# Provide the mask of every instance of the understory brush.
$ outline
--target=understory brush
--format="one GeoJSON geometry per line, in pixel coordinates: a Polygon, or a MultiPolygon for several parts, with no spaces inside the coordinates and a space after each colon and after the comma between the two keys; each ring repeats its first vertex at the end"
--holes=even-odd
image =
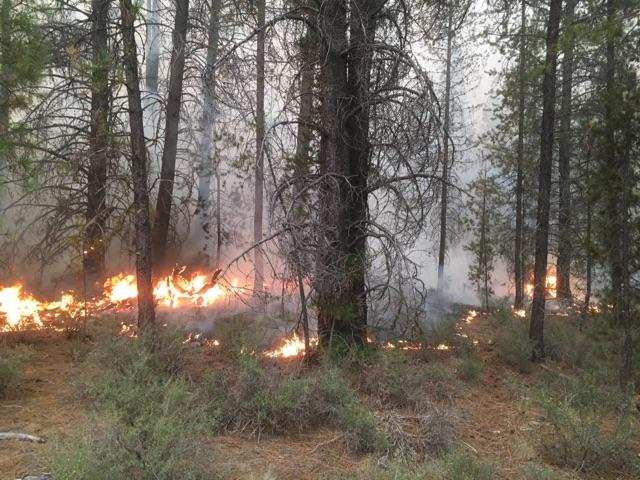
{"type": "Polygon", "coordinates": [[[534,367],[531,361],[532,344],[529,338],[528,327],[525,320],[519,317],[514,316],[510,311],[503,309],[495,312],[492,317],[492,325],[495,330],[494,343],[498,356],[507,364],[522,373],[530,373],[534,367]]]}
{"type": "Polygon", "coordinates": [[[281,371],[277,367],[267,370],[256,357],[246,355],[240,357],[237,366],[231,371],[224,371],[210,376],[204,387],[208,394],[210,408],[223,427],[231,430],[280,434],[303,431],[318,425],[332,425],[342,430],[348,445],[355,452],[370,452],[383,447],[384,439],[379,430],[374,416],[360,401],[340,370],[327,364],[313,371],[302,374],[281,371]]]}
{"type": "Polygon", "coordinates": [[[617,472],[629,472],[640,473],[640,464],[632,446],[639,436],[637,421],[632,415],[631,400],[618,393],[617,387],[601,382],[608,375],[604,372],[588,372],[582,375],[574,377],[563,376],[553,379],[544,376],[534,395],[534,401],[542,411],[549,427],[543,436],[542,449],[552,463],[584,472],[596,473],[617,472]]]}
{"type": "Polygon", "coordinates": [[[4,397],[18,384],[24,367],[31,357],[31,352],[28,348],[10,347],[0,344],[0,398],[4,397]]]}
{"type": "Polygon", "coordinates": [[[195,388],[181,372],[182,346],[180,335],[164,332],[157,333],[153,338],[112,338],[102,342],[89,354],[81,367],[83,392],[95,407],[95,416],[92,428],[78,433],[76,438],[53,451],[51,461],[54,478],[59,480],[84,479],[101,480],[140,479],[147,480],[192,479],[211,478],[202,465],[199,436],[214,427],[199,403],[195,388]]]}
{"type": "Polygon", "coordinates": [[[386,464],[372,463],[362,465],[357,472],[350,475],[340,475],[340,480],[491,480],[494,476],[494,471],[492,466],[472,456],[462,452],[452,451],[434,461],[423,463],[408,462],[401,460],[386,464]]]}

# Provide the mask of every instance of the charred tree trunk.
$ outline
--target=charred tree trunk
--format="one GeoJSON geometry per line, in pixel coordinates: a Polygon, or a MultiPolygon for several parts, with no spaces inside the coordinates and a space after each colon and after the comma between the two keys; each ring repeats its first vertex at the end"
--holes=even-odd
{"type": "MultiPolygon", "coordinates": [[[[211,7],[208,36],[206,64],[203,79],[203,111],[200,123],[201,136],[198,148],[198,199],[195,213],[200,234],[202,235],[201,248],[199,261],[206,267],[212,262],[210,252],[212,240],[212,210],[211,206],[212,186],[216,171],[214,158],[215,144],[215,123],[216,111],[215,88],[215,67],[218,57],[219,31],[220,0],[213,0],[211,7]]],[[[216,268],[220,262],[219,254],[220,250],[218,246],[215,262],[216,268]]]]}
{"type": "Polygon", "coordinates": [[[150,231],[149,197],[147,183],[148,176],[140,89],[139,82],[137,51],[134,22],[135,18],[135,10],[130,0],[120,0],[122,42],[123,46],[123,60],[128,98],[131,154],[131,167],[133,182],[135,221],[135,235],[136,267],[138,298],[138,327],[142,330],[155,324],[155,314],[153,294],[150,231]]]}
{"type": "Polygon", "coordinates": [[[565,7],[564,24],[568,38],[564,54],[562,69],[562,76],[559,145],[559,208],[558,212],[559,238],[557,262],[557,290],[558,298],[566,302],[570,301],[572,296],[570,284],[571,274],[571,252],[572,248],[571,229],[571,180],[570,176],[572,128],[572,92],[575,37],[573,31],[574,14],[577,0],[568,0],[565,7]]]}
{"type": "MultiPolygon", "coordinates": [[[[0,49],[0,140],[7,141],[10,134],[10,95],[9,80],[11,73],[7,56],[7,46],[0,49]]],[[[12,34],[11,16],[12,0],[1,0],[0,11],[0,41],[9,45],[12,34]]],[[[7,168],[7,162],[5,152],[0,152],[0,170],[7,168]]]]}
{"type": "Polygon", "coordinates": [[[108,124],[110,91],[109,79],[110,55],[108,48],[108,20],[110,0],[92,0],[92,25],[91,38],[92,48],[91,101],[89,144],[89,164],[87,174],[87,193],[86,224],[83,241],[83,268],[89,284],[101,278],[104,272],[106,243],[105,234],[107,218],[106,201],[106,190],[108,155],[108,138],[109,128],[108,124]]]}
{"type": "MultiPolygon", "coordinates": [[[[264,165],[265,119],[264,106],[265,84],[265,0],[257,0],[257,28],[258,28],[256,52],[256,153],[254,205],[254,244],[258,245],[262,240],[263,232],[263,221],[264,165]]],[[[253,288],[255,294],[264,290],[264,277],[263,254],[261,246],[257,246],[254,250],[254,277],[253,288]]]]}
{"type": "Polygon", "coordinates": [[[179,128],[186,45],[186,39],[188,24],[189,0],[176,0],[176,7],[175,24],[172,37],[173,46],[172,51],[169,84],[169,89],[166,110],[165,139],[162,157],[162,162],[156,207],[156,214],[153,228],[152,245],[154,265],[162,267],[164,263],[167,249],[175,175],[175,169],[179,128]]]}
{"type": "Polygon", "coordinates": [[[444,120],[443,125],[444,135],[443,156],[442,160],[443,166],[443,181],[441,182],[440,231],[438,263],[437,290],[438,296],[442,296],[444,288],[444,267],[446,256],[447,214],[447,206],[448,196],[447,186],[449,174],[449,147],[451,139],[450,134],[450,114],[451,92],[451,70],[453,33],[452,26],[452,5],[449,3],[448,10],[446,62],[445,84],[444,103],[444,120]]]}
{"type": "Polygon", "coordinates": [[[549,235],[549,219],[554,132],[556,85],[559,27],[562,10],[562,0],[551,0],[547,27],[546,44],[546,55],[542,88],[543,102],[538,188],[537,223],[535,241],[534,289],[530,327],[530,337],[533,343],[532,357],[535,362],[544,359],[544,317],[545,313],[547,262],[549,235]]]}
{"type": "Polygon", "coordinates": [[[519,46],[518,81],[518,128],[517,151],[516,178],[516,209],[514,274],[515,278],[515,290],[514,309],[522,309],[524,302],[524,283],[523,260],[523,225],[524,221],[523,202],[524,189],[523,182],[524,148],[525,95],[525,80],[526,30],[526,0],[521,0],[521,20],[519,46]]]}

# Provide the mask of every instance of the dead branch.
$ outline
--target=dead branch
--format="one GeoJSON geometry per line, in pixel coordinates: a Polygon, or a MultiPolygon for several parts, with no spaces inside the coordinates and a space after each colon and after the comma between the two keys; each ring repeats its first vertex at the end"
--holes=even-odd
{"type": "Polygon", "coordinates": [[[0,432],[0,440],[11,440],[24,441],[38,443],[45,443],[45,439],[40,437],[23,433],[17,432],[0,432]]]}

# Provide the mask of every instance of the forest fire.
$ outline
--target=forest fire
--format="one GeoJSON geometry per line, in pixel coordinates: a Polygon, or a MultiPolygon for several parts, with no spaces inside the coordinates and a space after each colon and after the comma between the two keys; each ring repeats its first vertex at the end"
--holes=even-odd
{"type": "MultiPolygon", "coordinates": [[[[131,307],[138,294],[135,275],[120,273],[107,279],[104,284],[103,293],[101,297],[84,300],[77,300],[72,293],[63,293],[59,300],[49,302],[39,300],[30,294],[24,292],[21,283],[6,287],[0,287],[0,322],[0,332],[44,328],[57,318],[64,316],[74,319],[85,312],[94,313],[112,309],[119,309],[131,307]]],[[[219,270],[210,275],[198,271],[188,278],[182,275],[183,269],[158,280],[154,287],[154,297],[159,305],[170,308],[178,308],[184,306],[209,306],[229,295],[232,287],[222,287],[218,282],[219,270]]]]}
{"type": "MultiPolygon", "coordinates": [[[[545,286],[545,290],[548,298],[556,299],[557,293],[557,277],[554,269],[550,269],[547,273],[545,286]]],[[[534,283],[526,283],[525,286],[525,292],[528,297],[533,297],[534,289],[534,283]]]]}

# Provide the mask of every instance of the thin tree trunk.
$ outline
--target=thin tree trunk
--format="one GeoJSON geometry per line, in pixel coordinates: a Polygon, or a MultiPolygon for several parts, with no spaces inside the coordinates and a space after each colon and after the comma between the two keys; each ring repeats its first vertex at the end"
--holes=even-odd
{"type": "MultiPolygon", "coordinates": [[[[154,137],[157,123],[159,118],[160,110],[159,85],[160,44],[159,11],[158,0],[146,0],[147,13],[146,24],[146,40],[145,87],[146,91],[143,100],[143,116],[146,140],[154,137]]],[[[158,170],[157,145],[155,143],[150,146],[149,153],[149,167],[152,173],[158,170]]]]}
{"type": "MultiPolygon", "coordinates": [[[[585,293],[581,317],[582,324],[586,321],[589,311],[592,287],[592,266],[593,262],[592,247],[592,205],[590,191],[585,191],[586,203],[586,217],[585,236],[586,252],[585,293]]],[[[587,174],[591,173],[592,139],[590,128],[587,133],[585,152],[587,158],[586,165],[587,174]]]]}
{"type": "Polygon", "coordinates": [[[521,18],[518,75],[518,128],[517,151],[516,182],[516,213],[514,270],[515,280],[515,290],[514,309],[523,309],[524,299],[523,249],[523,225],[524,221],[523,204],[524,187],[523,182],[524,148],[525,93],[525,63],[526,47],[525,43],[526,37],[526,0],[521,0],[521,18]]]}
{"type": "MultiPolygon", "coordinates": [[[[299,88],[300,98],[300,107],[298,117],[296,148],[293,169],[294,182],[292,214],[294,223],[300,224],[304,219],[304,180],[308,176],[311,164],[311,144],[313,133],[312,127],[313,117],[313,90],[315,73],[314,68],[314,61],[315,43],[313,39],[314,33],[309,29],[302,41],[300,54],[301,58],[300,84],[299,88]]],[[[300,297],[303,333],[305,338],[305,351],[309,352],[310,347],[309,340],[309,323],[304,285],[305,262],[301,254],[303,245],[299,230],[294,229],[292,234],[293,242],[293,264],[300,297]]]]}
{"type": "Polygon", "coordinates": [[[106,190],[108,155],[108,123],[110,94],[109,73],[111,60],[108,48],[108,20],[110,0],[92,0],[92,23],[91,40],[92,44],[91,103],[89,145],[89,164],[87,174],[87,192],[86,225],[84,232],[83,253],[83,268],[89,284],[101,278],[104,272],[106,243],[105,233],[107,217],[106,204],[106,190]]]}
{"type": "Polygon", "coordinates": [[[121,28],[123,47],[123,61],[125,72],[128,98],[130,133],[131,157],[131,167],[133,182],[135,221],[135,235],[136,267],[138,298],[138,327],[142,330],[155,324],[155,314],[153,294],[150,231],[149,197],[147,183],[148,176],[142,111],[138,69],[137,49],[134,24],[136,11],[130,0],[120,0],[121,20],[121,28]]]}
{"type": "Polygon", "coordinates": [[[571,143],[572,135],[571,125],[572,119],[572,94],[575,36],[572,31],[577,0],[567,0],[565,8],[564,23],[568,38],[564,54],[562,69],[562,79],[559,142],[559,207],[558,212],[559,238],[557,262],[557,288],[558,298],[566,302],[570,301],[572,296],[570,283],[571,275],[571,253],[572,249],[571,228],[571,189],[570,168],[572,147],[571,143]]]}
{"type": "Polygon", "coordinates": [[[216,110],[215,87],[215,67],[218,57],[219,31],[220,0],[214,0],[211,7],[209,27],[206,63],[203,82],[203,111],[200,123],[201,136],[198,148],[198,196],[195,214],[202,239],[199,259],[205,267],[209,266],[211,258],[210,252],[212,240],[212,210],[211,206],[212,186],[216,173],[214,157],[215,143],[215,124],[216,110]]]}
{"type": "Polygon", "coordinates": [[[535,241],[534,291],[530,327],[530,337],[533,343],[532,357],[536,362],[544,359],[544,335],[543,337],[546,294],[547,259],[549,238],[549,218],[551,187],[552,161],[554,138],[555,104],[559,27],[562,8],[562,0],[551,0],[547,27],[545,67],[542,87],[543,103],[541,134],[541,142],[538,185],[537,223],[535,241]]]}
{"type": "Polygon", "coordinates": [[[448,193],[447,185],[449,174],[448,170],[450,161],[449,157],[450,131],[451,74],[452,48],[453,35],[452,24],[452,6],[449,2],[448,11],[446,65],[444,103],[444,120],[443,125],[444,135],[443,156],[442,160],[443,164],[443,180],[441,184],[440,236],[439,241],[437,288],[438,297],[442,296],[444,289],[444,267],[446,255],[447,213],[448,193]]]}
{"type": "MultiPolygon", "coordinates": [[[[257,0],[257,27],[259,31],[257,35],[256,58],[256,153],[254,205],[254,244],[260,244],[263,234],[263,221],[264,167],[265,115],[264,111],[265,77],[265,0],[257,0]]],[[[254,249],[254,276],[253,289],[255,293],[263,292],[264,286],[263,250],[259,246],[254,249]]]]}
{"type": "Polygon", "coordinates": [[[616,0],[607,0],[606,6],[607,18],[606,54],[605,73],[606,91],[604,121],[604,145],[603,152],[606,177],[603,181],[608,185],[605,192],[607,209],[606,214],[610,221],[608,230],[613,234],[607,236],[610,267],[611,290],[613,295],[613,301],[617,319],[619,320],[616,292],[621,288],[622,269],[620,253],[620,237],[614,232],[620,232],[621,223],[620,219],[619,190],[621,183],[615,137],[615,111],[617,107],[615,100],[616,91],[615,76],[616,50],[614,28],[616,23],[617,5],[616,0]]]}
{"type": "Polygon", "coordinates": [[[152,248],[155,266],[163,267],[166,256],[175,176],[175,169],[177,150],[184,71],[189,9],[189,0],[176,0],[175,26],[173,31],[171,63],[169,83],[169,89],[166,110],[165,139],[162,157],[162,162],[156,207],[156,215],[153,229],[152,248]]]}
{"type": "MultiPolygon", "coordinates": [[[[9,86],[11,73],[7,58],[8,52],[6,51],[11,42],[12,32],[11,18],[12,0],[1,0],[0,15],[0,40],[7,45],[0,48],[0,139],[6,142],[10,133],[10,90],[9,86]]],[[[7,167],[7,161],[5,152],[0,152],[0,172],[7,167]]]]}
{"type": "Polygon", "coordinates": [[[487,184],[486,169],[483,173],[483,190],[482,207],[481,230],[481,237],[480,241],[481,245],[482,259],[483,279],[484,285],[484,308],[488,310],[489,304],[489,294],[488,290],[489,286],[488,269],[488,261],[486,235],[487,220],[486,217],[486,206],[487,184]]]}

